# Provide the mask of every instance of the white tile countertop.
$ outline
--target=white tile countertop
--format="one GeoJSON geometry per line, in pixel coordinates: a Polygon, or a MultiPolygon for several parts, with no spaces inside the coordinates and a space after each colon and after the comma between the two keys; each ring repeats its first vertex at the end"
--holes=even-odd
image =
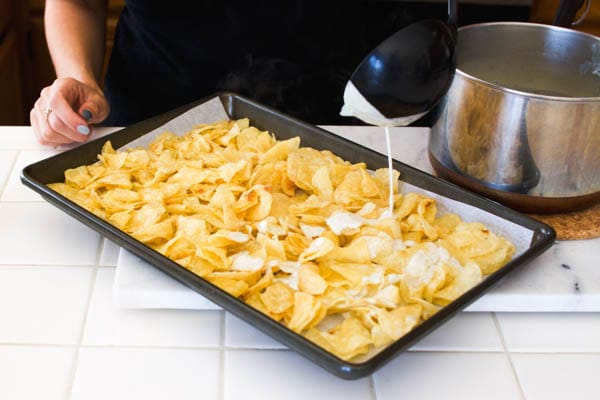
{"type": "MultiPolygon", "coordinates": [[[[61,151],[38,145],[29,127],[0,127],[0,399],[72,399],[76,400],[111,399],[205,399],[209,400],[296,399],[392,400],[397,399],[600,399],[597,377],[600,370],[600,312],[463,312],[369,377],[349,382],[331,375],[230,314],[220,310],[121,309],[112,302],[118,247],[46,202],[18,181],[23,166],[61,151]]],[[[591,306],[600,294],[600,263],[596,258],[600,251],[600,239],[556,243],[536,266],[551,275],[569,272],[570,288],[578,286],[591,306]]],[[[392,132],[395,150],[426,144],[426,128],[404,128],[392,132]]],[[[382,152],[375,128],[328,128],[382,152]]],[[[430,172],[422,153],[403,161],[430,172]]],[[[579,295],[557,286],[557,292],[575,305],[579,295]]],[[[516,277],[525,281],[531,276],[524,273],[516,277]]]]}

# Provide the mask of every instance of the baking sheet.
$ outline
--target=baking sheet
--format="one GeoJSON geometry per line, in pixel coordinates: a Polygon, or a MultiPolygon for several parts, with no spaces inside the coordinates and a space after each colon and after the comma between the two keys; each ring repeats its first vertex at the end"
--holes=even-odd
{"type": "Polygon", "coordinates": [[[476,299],[510,272],[543,252],[554,242],[554,232],[547,226],[482,197],[469,192],[402,163],[394,162],[394,168],[400,171],[403,183],[429,192],[466,219],[487,222],[492,229],[507,233],[518,245],[518,252],[512,261],[407,334],[372,357],[361,362],[343,361],[301,336],[204,280],[48,188],[47,183],[62,181],[66,169],[95,161],[105,140],[111,140],[115,148],[141,146],[152,140],[153,136],[167,128],[175,133],[183,133],[196,123],[213,122],[223,117],[236,119],[249,116],[252,125],[275,133],[278,139],[284,140],[296,136],[301,136],[302,145],[322,149],[329,149],[339,156],[351,162],[366,162],[370,170],[388,166],[386,158],[380,154],[316,127],[290,117],[250,100],[231,93],[222,93],[113,133],[108,136],[29,166],[24,169],[22,175],[23,183],[40,193],[46,200],[93,228],[152,265],[200,293],[208,299],[250,323],[329,371],[343,378],[354,379],[370,374],[391,358],[408,347],[476,299]]]}

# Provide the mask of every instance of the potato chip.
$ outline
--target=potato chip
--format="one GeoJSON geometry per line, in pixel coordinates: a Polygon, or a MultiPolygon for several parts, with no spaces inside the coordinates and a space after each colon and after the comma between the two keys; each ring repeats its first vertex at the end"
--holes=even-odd
{"type": "Polygon", "coordinates": [[[130,225],[130,229],[134,232],[138,229],[145,226],[151,226],[157,224],[166,214],[166,209],[162,204],[158,203],[149,203],[144,205],[138,210],[132,213],[132,220],[130,225]]]}
{"type": "Polygon", "coordinates": [[[371,264],[371,252],[369,247],[369,243],[364,237],[358,237],[347,245],[343,247],[336,247],[329,251],[323,258],[328,261],[333,261],[339,263],[358,263],[371,264]]]}
{"type": "Polygon", "coordinates": [[[204,277],[211,273],[216,269],[216,265],[208,261],[204,258],[194,254],[186,263],[182,265],[199,276],[204,277]]]}
{"type": "Polygon", "coordinates": [[[469,261],[464,266],[454,281],[453,281],[446,287],[435,294],[435,303],[442,305],[446,305],[457,298],[471,288],[481,281],[482,277],[481,271],[478,265],[469,261]]]}
{"type": "Polygon", "coordinates": [[[178,236],[176,236],[167,242],[159,247],[159,252],[172,259],[177,261],[180,260],[185,259],[185,264],[188,265],[191,261],[192,257],[195,253],[196,247],[194,243],[186,238],[178,236]]]}
{"type": "Polygon", "coordinates": [[[245,300],[250,296],[251,296],[255,293],[260,293],[273,285],[273,280],[274,274],[273,276],[272,268],[266,268],[264,273],[257,282],[248,289],[244,296],[245,300]]]}
{"type": "Polygon", "coordinates": [[[331,152],[300,146],[300,137],[279,141],[270,133],[251,126],[248,119],[196,125],[184,136],[165,131],[146,148],[115,150],[109,141],[105,143],[96,163],[66,170],[64,183],[49,184],[51,188],[225,291],[345,360],[369,353],[397,340],[509,261],[515,252],[514,245],[477,222],[464,222],[455,214],[439,215],[435,200],[418,193],[399,193],[398,171],[393,171],[393,213],[388,210],[389,177],[387,168],[369,172],[364,163],[350,164],[331,152]]]}
{"type": "Polygon", "coordinates": [[[290,206],[288,211],[293,214],[297,215],[308,214],[319,214],[320,210],[328,207],[331,203],[314,195],[311,195],[307,198],[303,199],[299,196],[298,201],[294,202],[294,204],[290,206]]]}
{"type": "Polygon", "coordinates": [[[145,243],[154,245],[162,243],[172,238],[175,232],[175,227],[172,219],[166,219],[166,220],[150,225],[145,225],[132,230],[132,235],[137,239],[145,243]]]}
{"type": "Polygon", "coordinates": [[[372,342],[370,333],[358,319],[350,317],[344,320],[337,329],[335,329],[332,333],[320,331],[316,329],[312,329],[307,332],[306,337],[322,347],[337,355],[344,360],[348,360],[358,355],[367,353],[369,346],[372,342]]]}
{"type": "Polygon", "coordinates": [[[483,224],[475,222],[470,223],[460,222],[452,232],[444,236],[444,240],[448,242],[456,250],[460,260],[464,263],[471,261],[476,262],[480,267],[483,274],[489,274],[493,272],[509,261],[513,255],[515,251],[514,245],[505,239],[490,232],[483,224]]]}
{"type": "Polygon", "coordinates": [[[268,311],[275,314],[280,314],[284,312],[289,308],[294,306],[294,291],[288,286],[280,282],[276,282],[266,288],[263,293],[260,294],[260,297],[268,311]]]}
{"type": "Polygon", "coordinates": [[[327,287],[327,283],[319,273],[319,269],[317,265],[313,263],[305,263],[299,268],[298,273],[298,289],[306,293],[314,295],[318,295],[324,293],[327,287]]]}
{"type": "Polygon", "coordinates": [[[276,172],[276,168],[275,163],[269,163],[267,164],[260,164],[255,167],[250,178],[248,183],[251,187],[258,184],[263,184],[261,185],[270,184],[274,184],[281,179],[276,172]]]}
{"type": "Polygon", "coordinates": [[[200,241],[202,241],[209,236],[208,228],[205,220],[201,219],[196,216],[187,216],[179,215],[175,218],[176,226],[176,232],[175,237],[181,237],[186,238],[197,243],[200,241]]]}
{"type": "Polygon", "coordinates": [[[503,238],[501,238],[497,248],[492,252],[473,257],[470,259],[479,266],[483,275],[487,275],[491,274],[507,263],[512,257],[515,251],[514,246],[503,238]]]}
{"type": "Polygon", "coordinates": [[[329,174],[329,170],[326,166],[322,166],[315,171],[313,175],[311,180],[312,190],[315,194],[324,200],[331,201],[333,196],[333,185],[330,178],[329,174]]]}
{"type": "Polygon", "coordinates": [[[193,185],[199,183],[203,183],[207,182],[214,183],[216,180],[217,176],[214,171],[210,170],[195,168],[187,166],[182,166],[176,173],[168,178],[166,182],[172,184],[178,184],[193,185]]]}
{"type": "Polygon", "coordinates": [[[130,189],[132,188],[131,176],[130,173],[124,172],[111,172],[97,179],[90,184],[95,190],[102,189],[108,190],[117,188],[130,189]]]}
{"type": "MultiPolygon", "coordinates": [[[[331,261],[324,264],[328,269],[336,273],[342,277],[346,280],[348,284],[355,285],[360,285],[362,281],[363,277],[367,276],[371,272],[371,268],[369,264],[342,263],[334,261],[331,261]]],[[[330,278],[330,281],[336,279],[334,278],[330,278]]]]}
{"type": "Polygon", "coordinates": [[[306,261],[314,260],[325,256],[337,247],[329,238],[323,237],[318,237],[313,240],[307,248],[299,255],[298,260],[302,263],[306,261]]]}
{"type": "Polygon", "coordinates": [[[65,183],[64,183],[67,187],[71,187],[77,189],[81,189],[86,187],[93,179],[88,170],[88,166],[81,166],[76,168],[65,171],[65,183]]]}
{"type": "Polygon", "coordinates": [[[298,258],[310,244],[310,242],[304,235],[296,233],[289,233],[284,240],[284,246],[286,253],[290,259],[298,259],[298,258]]]}
{"type": "Polygon", "coordinates": [[[267,131],[260,131],[254,127],[248,127],[241,130],[241,131],[236,137],[236,145],[239,150],[253,152],[259,154],[267,152],[275,143],[274,139],[267,131]]]}
{"type": "Polygon", "coordinates": [[[274,314],[269,311],[263,302],[259,293],[257,292],[250,293],[250,290],[248,290],[249,295],[243,299],[247,304],[263,313],[276,321],[280,321],[282,318],[282,314],[274,314]]]}
{"type": "Polygon", "coordinates": [[[219,179],[226,183],[234,183],[243,182],[247,180],[250,176],[251,170],[251,164],[246,160],[242,159],[235,162],[230,162],[222,165],[216,170],[219,179]]]}
{"type": "Polygon", "coordinates": [[[270,213],[273,199],[271,195],[269,186],[260,185],[256,185],[241,195],[235,206],[236,213],[249,221],[260,221],[267,217],[270,213]]]}
{"type": "Polygon", "coordinates": [[[380,189],[375,180],[370,176],[366,170],[362,169],[357,169],[351,171],[345,175],[342,182],[335,188],[334,195],[335,202],[343,206],[349,211],[360,210],[366,203],[374,202],[382,207],[387,200],[387,195],[382,196],[380,189]]]}
{"type": "Polygon", "coordinates": [[[393,284],[389,284],[391,285],[382,286],[382,288],[376,291],[375,295],[372,298],[374,305],[389,309],[397,307],[401,302],[401,298],[399,288],[393,284]]]}
{"type": "Polygon", "coordinates": [[[446,235],[454,231],[456,227],[461,221],[460,217],[455,214],[446,214],[434,220],[433,225],[437,228],[440,235],[446,235]]]}
{"type": "Polygon", "coordinates": [[[235,297],[240,297],[248,290],[249,286],[246,282],[238,280],[234,278],[218,277],[212,277],[206,276],[206,279],[221,289],[225,291],[235,297]]]}
{"type": "Polygon", "coordinates": [[[296,332],[301,332],[317,324],[324,316],[324,307],[315,297],[307,293],[300,291],[294,292],[294,306],[291,319],[288,324],[289,328],[296,332]]]}
{"type": "Polygon", "coordinates": [[[246,251],[242,251],[235,254],[230,258],[231,262],[230,267],[231,270],[240,271],[258,271],[262,269],[266,260],[262,257],[259,257],[251,255],[246,251]]]}
{"type": "Polygon", "coordinates": [[[398,208],[394,212],[396,218],[401,219],[406,217],[414,212],[418,206],[421,195],[414,193],[408,193],[402,197],[401,202],[398,208]]]}
{"type": "Polygon", "coordinates": [[[300,143],[300,137],[295,137],[288,140],[283,141],[279,141],[272,147],[260,156],[260,164],[265,164],[286,160],[291,152],[298,150],[300,143]]]}
{"type": "Polygon", "coordinates": [[[423,308],[419,305],[408,305],[398,307],[390,311],[382,308],[377,309],[376,316],[378,323],[373,328],[376,332],[375,336],[378,336],[377,342],[381,343],[382,341],[387,342],[391,342],[396,340],[403,336],[408,332],[416,325],[420,322],[420,316],[423,308]],[[384,339],[387,336],[389,340],[384,339]]]}
{"type": "MultiPolygon", "coordinates": [[[[380,190],[387,195],[389,194],[389,168],[379,168],[373,173],[373,177],[380,186],[380,190]]],[[[392,172],[392,176],[393,188],[392,186],[393,193],[398,194],[399,184],[399,179],[400,173],[394,169],[392,172]]]]}
{"type": "Polygon", "coordinates": [[[289,154],[287,162],[287,175],[298,187],[306,191],[307,193],[312,194],[312,177],[318,168],[322,166],[326,166],[330,164],[324,156],[317,150],[310,148],[301,148],[289,154]]]}
{"type": "Polygon", "coordinates": [[[221,270],[227,270],[230,263],[227,257],[227,253],[225,249],[214,247],[206,246],[197,246],[195,256],[203,260],[212,265],[214,269],[221,270]]]}

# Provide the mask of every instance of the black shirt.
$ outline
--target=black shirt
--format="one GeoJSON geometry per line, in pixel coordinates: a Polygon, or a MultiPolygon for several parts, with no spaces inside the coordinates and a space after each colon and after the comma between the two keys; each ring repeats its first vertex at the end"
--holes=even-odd
{"type": "Polygon", "coordinates": [[[195,1],[177,0],[127,0],[119,21],[105,85],[105,93],[112,107],[106,125],[127,125],[223,90],[239,93],[311,123],[319,124],[344,122],[344,118],[339,117],[344,87],[355,67],[379,43],[404,25],[400,3],[350,0],[266,0],[258,1],[220,0],[195,1]]]}

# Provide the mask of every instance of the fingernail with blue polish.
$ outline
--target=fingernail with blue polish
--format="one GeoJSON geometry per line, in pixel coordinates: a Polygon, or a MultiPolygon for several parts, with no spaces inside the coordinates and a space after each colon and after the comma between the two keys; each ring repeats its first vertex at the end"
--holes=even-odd
{"type": "Polygon", "coordinates": [[[77,127],[77,131],[82,134],[84,135],[88,135],[90,132],[89,128],[87,126],[83,125],[78,125],[77,127]]]}
{"type": "Polygon", "coordinates": [[[85,109],[83,110],[82,110],[81,114],[84,119],[89,122],[92,118],[92,114],[90,110],[85,109]]]}

